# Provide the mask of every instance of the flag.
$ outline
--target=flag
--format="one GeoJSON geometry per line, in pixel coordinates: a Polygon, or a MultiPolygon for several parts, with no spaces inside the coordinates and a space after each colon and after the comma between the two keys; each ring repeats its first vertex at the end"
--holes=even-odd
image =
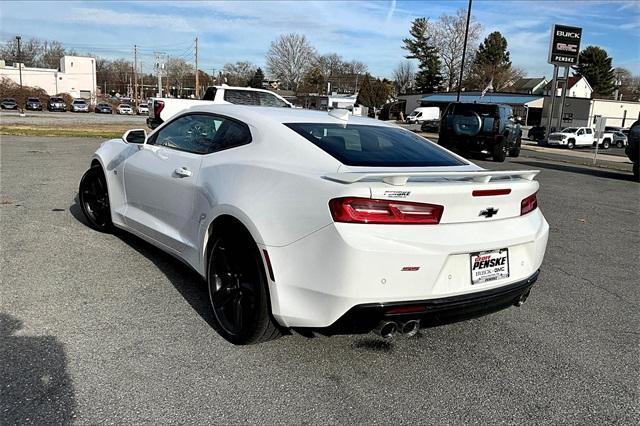
{"type": "Polygon", "coordinates": [[[490,90],[493,91],[494,89],[492,84],[493,82],[493,78],[492,78],[485,89],[483,90],[480,98],[484,97],[486,93],[490,90]]]}

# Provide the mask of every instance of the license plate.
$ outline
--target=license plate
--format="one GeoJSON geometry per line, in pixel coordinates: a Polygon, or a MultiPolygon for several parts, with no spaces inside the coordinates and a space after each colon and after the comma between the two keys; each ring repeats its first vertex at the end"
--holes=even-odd
{"type": "Polygon", "coordinates": [[[471,284],[479,284],[498,280],[509,277],[509,271],[508,248],[472,253],[470,254],[471,284]]]}

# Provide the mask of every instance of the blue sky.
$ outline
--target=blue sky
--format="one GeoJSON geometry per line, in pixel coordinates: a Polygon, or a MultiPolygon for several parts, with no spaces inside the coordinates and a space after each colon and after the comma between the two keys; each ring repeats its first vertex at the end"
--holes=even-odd
{"type": "MultiPolygon", "coordinates": [[[[213,2],[141,1],[4,2],[0,3],[0,38],[5,39],[18,35],[60,41],[79,52],[91,52],[106,57],[133,57],[133,44],[140,45],[140,58],[146,71],[151,71],[153,52],[158,51],[191,60],[195,35],[200,39],[200,68],[210,72],[229,62],[248,60],[262,67],[271,41],[281,34],[291,32],[304,33],[320,53],[336,52],[348,60],[357,59],[367,64],[373,75],[390,77],[393,69],[403,58],[402,39],[408,36],[409,24],[415,17],[425,16],[435,20],[443,13],[452,14],[459,8],[466,8],[467,0],[431,1],[397,1],[364,2],[314,1],[280,2],[213,2]]],[[[552,76],[552,67],[546,64],[550,28],[553,22],[584,27],[583,47],[590,44],[601,46],[614,58],[614,65],[628,68],[635,74],[640,74],[640,0],[614,1],[513,0],[509,1],[474,0],[473,13],[483,27],[483,36],[498,29],[507,38],[514,65],[523,68],[528,76],[552,76]]]]}

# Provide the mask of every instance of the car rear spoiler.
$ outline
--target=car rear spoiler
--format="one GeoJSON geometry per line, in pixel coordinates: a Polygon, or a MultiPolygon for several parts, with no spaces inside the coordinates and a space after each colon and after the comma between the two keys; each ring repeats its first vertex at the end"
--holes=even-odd
{"type": "Polygon", "coordinates": [[[391,185],[400,186],[405,185],[409,178],[414,177],[420,177],[439,178],[457,180],[470,180],[477,182],[486,183],[496,178],[504,178],[533,180],[535,176],[539,173],[539,170],[524,170],[522,171],[441,171],[389,172],[355,172],[333,173],[323,176],[327,179],[338,182],[349,184],[365,180],[380,179],[384,182],[391,185]]]}

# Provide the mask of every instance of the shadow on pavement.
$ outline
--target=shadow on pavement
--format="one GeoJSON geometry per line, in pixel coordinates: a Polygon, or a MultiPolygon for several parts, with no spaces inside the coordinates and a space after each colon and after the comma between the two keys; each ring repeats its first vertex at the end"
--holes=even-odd
{"type": "MultiPolygon", "coordinates": [[[[207,323],[215,329],[216,328],[211,310],[209,304],[208,290],[205,282],[200,275],[189,267],[188,265],[132,234],[116,229],[113,234],[129,246],[155,264],[190,305],[207,323]]],[[[69,211],[74,218],[86,226],[89,226],[82,212],[76,196],[74,200],[74,204],[70,206],[69,211]]]]}
{"type": "Polygon", "coordinates": [[[538,168],[562,171],[593,176],[597,177],[629,181],[633,181],[633,175],[629,172],[620,171],[620,172],[588,168],[585,166],[576,166],[561,164],[550,163],[539,160],[533,161],[511,160],[511,163],[525,165],[538,168]]]}
{"type": "Polygon", "coordinates": [[[22,327],[22,321],[5,313],[0,313],[0,424],[69,424],[75,416],[74,411],[76,407],[73,384],[66,370],[66,356],[62,345],[54,336],[21,336],[16,334],[22,327]]]}

